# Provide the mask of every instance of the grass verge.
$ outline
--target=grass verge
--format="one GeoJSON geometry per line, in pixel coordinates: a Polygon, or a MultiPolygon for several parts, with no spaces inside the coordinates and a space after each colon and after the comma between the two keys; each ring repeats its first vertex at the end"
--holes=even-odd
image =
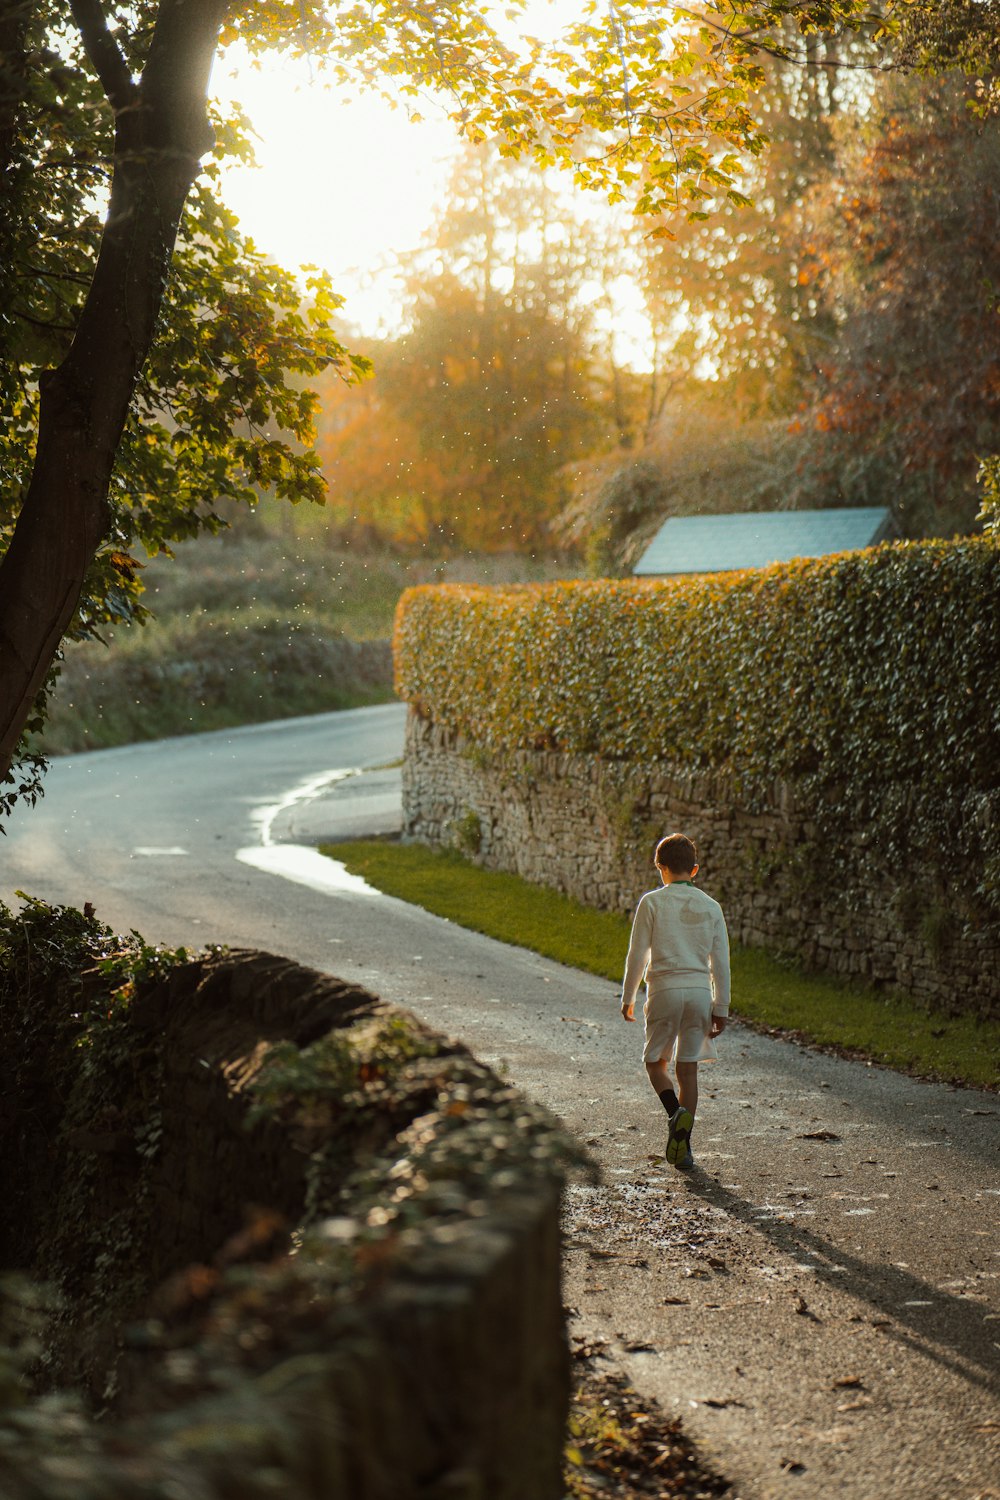
{"type": "Polygon", "coordinates": [[[204,613],[184,622],[173,621],[154,627],[132,627],[110,652],[96,643],[68,650],[63,672],[52,699],[42,744],[45,754],[55,755],[359,706],[393,700],[389,642],[355,641],[312,624],[238,614],[217,618],[204,613]]]}
{"type": "MultiPolygon", "coordinates": [[[[758,950],[733,947],[733,1012],[751,1025],[922,1076],[934,1076],[972,1087],[1000,1088],[1000,1024],[967,1017],[930,1014],[904,1001],[824,977],[805,974],[790,962],[758,950]]],[[[620,983],[631,921],[622,915],[593,910],[555,891],[530,884],[514,875],[484,870],[454,851],[432,851],[420,845],[371,840],[321,846],[321,850],[379,889],[473,930],[620,983]]]]}

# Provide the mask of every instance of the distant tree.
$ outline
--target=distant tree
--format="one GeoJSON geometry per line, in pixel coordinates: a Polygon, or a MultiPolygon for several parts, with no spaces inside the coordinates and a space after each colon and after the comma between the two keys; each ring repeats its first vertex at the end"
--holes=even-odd
{"type": "Polygon", "coordinates": [[[739,420],[790,412],[800,404],[833,333],[834,316],[812,227],[811,197],[835,173],[835,122],[864,105],[871,90],[871,77],[851,66],[870,54],[870,48],[859,39],[810,35],[801,42],[789,21],[777,33],[793,57],[765,55],[756,103],[770,141],[766,153],[749,160],[742,184],[751,206],[724,205],[708,219],[693,218],[673,225],[669,240],[645,239],[642,278],[660,361],[671,374],[679,396],[686,387],[714,393],[739,420]]]}
{"type": "MultiPolygon", "coordinates": [[[[910,8],[899,17],[897,58],[902,66],[935,76],[950,71],[960,72],[970,80],[968,107],[982,119],[1000,112],[1000,0],[911,0],[910,8]]],[[[982,504],[979,516],[987,531],[1000,536],[1000,453],[983,456],[979,471],[982,504]]],[[[1000,314],[1000,300],[995,304],[1000,314]]]]}
{"type": "Polygon", "coordinates": [[[527,163],[506,161],[491,147],[470,145],[455,166],[442,210],[425,246],[406,259],[408,331],[381,352],[375,383],[340,404],[358,415],[321,444],[335,505],[355,509],[357,496],[372,498],[386,526],[394,524],[407,537],[446,547],[471,546],[489,549],[536,548],[546,540],[548,517],[565,496],[564,467],[606,437],[591,355],[591,281],[598,274],[585,221],[559,198],[545,175],[527,163]],[[381,472],[370,473],[374,457],[381,472]]]}
{"type": "MultiPolygon", "coordinates": [[[[906,534],[968,531],[977,516],[976,469],[984,487],[982,519],[1000,530],[1000,460],[989,457],[999,438],[995,397],[998,320],[995,200],[1000,5],[994,0],[913,0],[896,8],[877,71],[862,39],[853,35],[800,37],[789,18],[769,41],[758,105],[772,143],[752,164],[745,183],[753,208],[681,225],[673,241],[648,248],[647,293],[685,399],[692,375],[737,421],[783,413],[794,417],[786,439],[762,426],[762,453],[772,453],[785,504],[892,503],[906,534]]],[[[753,475],[734,490],[733,504],[752,503],[753,475]]],[[[710,509],[714,484],[707,479],[703,499],[710,509]]]]}

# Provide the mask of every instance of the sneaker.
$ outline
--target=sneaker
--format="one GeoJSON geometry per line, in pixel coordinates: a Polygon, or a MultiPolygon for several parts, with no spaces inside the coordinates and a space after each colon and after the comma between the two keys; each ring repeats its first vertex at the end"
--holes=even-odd
{"type": "Polygon", "coordinates": [[[689,1152],[689,1144],[694,1118],[690,1111],[680,1106],[669,1120],[669,1135],[665,1154],[667,1163],[676,1166],[689,1152]]]}
{"type": "Polygon", "coordinates": [[[684,1172],[691,1171],[695,1166],[695,1160],[689,1147],[685,1156],[674,1164],[676,1170],[684,1172]]]}

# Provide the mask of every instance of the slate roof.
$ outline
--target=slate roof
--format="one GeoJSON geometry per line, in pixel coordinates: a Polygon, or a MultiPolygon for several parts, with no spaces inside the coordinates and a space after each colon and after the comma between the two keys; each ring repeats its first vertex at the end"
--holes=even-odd
{"type": "Polygon", "coordinates": [[[636,576],[666,576],[764,567],[774,563],[861,549],[885,540],[895,529],[889,507],[859,507],[835,509],[746,513],[672,517],[663,524],[633,569],[636,576]]]}

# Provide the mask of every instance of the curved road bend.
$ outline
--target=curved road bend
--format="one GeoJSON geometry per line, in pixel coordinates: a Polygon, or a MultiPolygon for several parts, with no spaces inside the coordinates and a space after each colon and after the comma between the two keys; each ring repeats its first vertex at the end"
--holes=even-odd
{"type": "Polygon", "coordinates": [[[608,984],[482,937],[325,871],[320,889],[307,851],[289,850],[288,841],[392,824],[391,776],[342,773],[389,764],[401,754],[403,709],[388,705],[67,758],[53,764],[43,803],[17,813],[0,850],[0,898],[10,903],[17,887],[54,902],[93,902],[102,921],[168,944],[217,942],[269,948],[365,985],[463,1040],[582,1134],[604,1167],[604,1186],[569,1192],[566,1289],[574,1333],[624,1367],[638,1389],[679,1416],[741,1500],[998,1500],[1000,1483],[1000,1098],[926,1084],[729,1027],[718,1071],[706,1070],[695,1147],[703,1171],[688,1181],[662,1166],[663,1121],[640,1072],[638,1028],[623,1024],[608,984]]]}

